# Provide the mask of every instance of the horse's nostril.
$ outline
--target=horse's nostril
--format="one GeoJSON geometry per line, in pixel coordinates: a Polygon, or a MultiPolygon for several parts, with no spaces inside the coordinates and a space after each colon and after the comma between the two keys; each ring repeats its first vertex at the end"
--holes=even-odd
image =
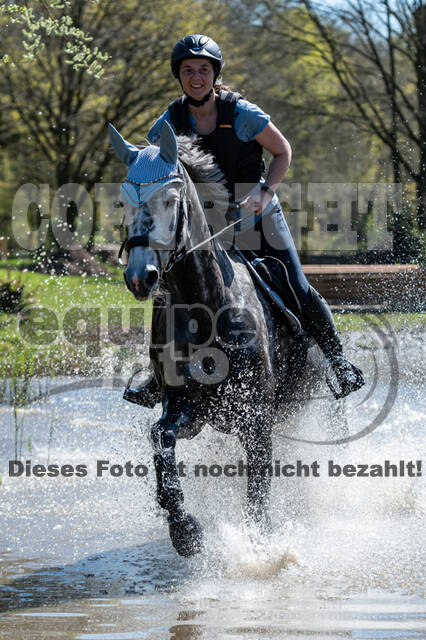
{"type": "Polygon", "coordinates": [[[145,280],[147,286],[151,287],[155,285],[157,283],[158,279],[158,272],[156,269],[148,270],[145,280]]]}

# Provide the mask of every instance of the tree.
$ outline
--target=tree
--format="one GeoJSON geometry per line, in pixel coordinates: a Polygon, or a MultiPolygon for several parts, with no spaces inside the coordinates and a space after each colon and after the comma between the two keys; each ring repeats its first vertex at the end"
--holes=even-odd
{"type": "MultiPolygon", "coordinates": [[[[92,34],[92,43],[100,50],[108,50],[110,58],[102,79],[87,74],[84,67],[76,69],[69,61],[68,55],[63,48],[62,37],[53,32],[42,36],[39,47],[31,61],[20,57],[14,63],[0,66],[0,82],[3,86],[3,101],[22,140],[33,142],[52,173],[49,177],[53,188],[71,182],[79,182],[89,189],[100,179],[110,158],[105,136],[107,123],[111,121],[131,135],[145,131],[153,116],[172,88],[172,83],[165,71],[169,54],[169,37],[176,27],[176,11],[170,10],[170,4],[163,1],[141,5],[137,0],[124,2],[101,0],[95,4],[84,0],[75,0],[59,10],[63,17],[70,17],[76,28],[92,34]]],[[[9,29],[5,45],[10,51],[19,36],[19,30],[9,29]]]]}
{"type": "MultiPolygon", "coordinates": [[[[335,235],[321,233],[318,227],[327,225],[327,213],[319,214],[309,195],[309,185],[313,183],[375,183],[384,180],[388,171],[387,155],[374,137],[361,131],[354,111],[347,108],[344,93],[334,73],[322,59],[320,43],[305,8],[289,6],[284,2],[274,3],[275,11],[269,11],[264,4],[253,0],[231,0],[230,5],[230,20],[238,47],[237,57],[247,63],[236,68],[237,73],[231,68],[230,76],[238,78],[236,87],[247,89],[248,99],[259,103],[289,140],[293,149],[292,164],[284,182],[292,184],[292,212],[287,216],[298,246],[304,252],[341,253],[342,245],[335,235]],[[296,30],[287,25],[294,24],[306,33],[306,42],[297,36],[296,30]]],[[[371,221],[374,215],[371,208],[365,213],[358,212],[354,201],[350,219],[356,232],[356,247],[361,253],[367,248],[371,221]]],[[[228,64],[225,69],[225,79],[228,79],[228,64]]]]}
{"type": "MultiPolygon", "coordinates": [[[[249,100],[256,102],[271,115],[273,121],[289,139],[294,149],[289,177],[299,182],[320,181],[335,181],[335,175],[342,181],[352,180],[356,161],[356,173],[361,180],[377,178],[370,160],[379,156],[378,150],[373,146],[371,136],[360,139],[358,125],[348,118],[341,120],[338,128],[330,113],[332,106],[342,101],[342,91],[333,73],[322,61],[320,54],[314,49],[315,33],[311,33],[310,42],[305,43],[294,37],[290,30],[284,31],[282,22],[287,18],[298,23],[299,28],[307,28],[307,13],[296,9],[287,9],[285,4],[272,15],[265,11],[265,6],[253,0],[237,0],[230,3],[232,27],[238,41],[237,64],[231,66],[230,77],[236,78],[236,87],[245,89],[249,100]]],[[[229,67],[227,63],[225,70],[226,81],[229,67]]]]}
{"type": "MultiPolygon", "coordinates": [[[[312,48],[333,73],[344,93],[347,100],[323,105],[332,117],[339,116],[356,124],[360,130],[375,136],[387,150],[390,156],[394,182],[401,182],[403,176],[415,186],[418,225],[424,228],[426,199],[426,150],[425,146],[426,108],[425,80],[426,48],[426,8],[421,0],[380,0],[374,3],[367,0],[349,0],[337,6],[317,4],[309,0],[298,0],[286,3],[279,0],[267,0],[262,3],[264,25],[267,30],[273,23],[284,34],[290,34],[294,40],[312,48]],[[305,24],[295,21],[291,8],[302,8],[308,19],[305,24]],[[284,4],[287,11],[282,10],[284,4]]],[[[404,217],[396,221],[397,231],[403,232],[404,217]]]]}
{"type": "MultiPolygon", "coordinates": [[[[185,33],[211,26],[212,14],[203,9],[203,2],[197,2],[198,11],[194,12],[194,2],[184,0],[176,4],[163,0],[152,2],[145,0],[75,0],[61,4],[51,1],[37,2],[37,6],[24,15],[35,22],[41,18],[48,20],[44,12],[54,6],[56,25],[69,24],[80,39],[77,49],[68,46],[61,30],[45,26],[38,30],[37,46],[32,46],[30,57],[22,52],[23,23],[19,20],[12,22],[3,14],[2,46],[9,56],[9,63],[0,65],[0,91],[2,110],[0,133],[2,145],[14,156],[25,158],[25,175],[31,174],[42,182],[49,182],[54,191],[63,184],[79,183],[89,191],[103,177],[113,157],[109,149],[106,124],[110,121],[130,139],[141,138],[178,91],[169,67],[170,52],[174,43],[185,33]],[[91,59],[85,48],[84,38],[90,38],[90,51],[108,52],[108,60],[100,74],[90,72],[91,59]]],[[[215,4],[210,3],[211,11],[215,10],[215,4]]]]}

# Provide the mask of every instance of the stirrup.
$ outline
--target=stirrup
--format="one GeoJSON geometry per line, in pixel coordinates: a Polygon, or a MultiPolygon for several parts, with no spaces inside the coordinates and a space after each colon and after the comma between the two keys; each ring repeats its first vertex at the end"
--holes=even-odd
{"type": "Polygon", "coordinates": [[[340,388],[337,388],[333,383],[328,370],[326,373],[326,381],[335,398],[338,399],[345,397],[351,393],[360,389],[365,383],[365,381],[361,370],[342,356],[338,356],[331,361],[330,365],[340,388]]]}

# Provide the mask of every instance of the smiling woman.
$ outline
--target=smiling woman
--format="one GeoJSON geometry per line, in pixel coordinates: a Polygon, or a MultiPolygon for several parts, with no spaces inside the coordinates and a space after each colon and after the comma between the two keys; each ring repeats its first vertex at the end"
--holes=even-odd
{"type": "Polygon", "coordinates": [[[214,82],[214,70],[212,64],[207,60],[192,60],[190,59],[183,62],[180,68],[179,76],[184,92],[195,100],[198,100],[206,95],[206,90],[210,91],[214,82]]]}

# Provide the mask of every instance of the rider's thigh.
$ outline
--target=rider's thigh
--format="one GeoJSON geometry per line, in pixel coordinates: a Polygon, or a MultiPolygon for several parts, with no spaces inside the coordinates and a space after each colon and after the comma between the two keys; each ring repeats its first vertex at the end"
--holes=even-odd
{"type": "Polygon", "coordinates": [[[279,258],[285,265],[287,269],[290,282],[301,303],[304,304],[308,300],[309,283],[303,271],[297,251],[290,231],[281,208],[279,206],[269,214],[262,217],[257,226],[260,227],[262,237],[261,252],[262,256],[270,255],[279,258]]]}

